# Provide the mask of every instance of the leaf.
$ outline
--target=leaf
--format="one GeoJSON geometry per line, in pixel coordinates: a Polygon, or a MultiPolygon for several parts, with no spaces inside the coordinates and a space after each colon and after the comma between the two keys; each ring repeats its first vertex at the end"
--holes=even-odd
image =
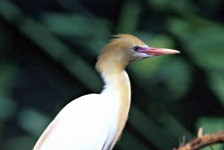
{"type": "Polygon", "coordinates": [[[142,9],[139,3],[139,1],[127,1],[123,6],[121,10],[121,12],[117,28],[117,33],[134,33],[136,31],[139,20],[139,16],[142,9]]]}
{"type": "Polygon", "coordinates": [[[188,47],[188,51],[187,51],[197,64],[204,68],[208,71],[210,71],[218,69],[223,69],[224,63],[223,59],[224,53],[224,37],[223,39],[224,32],[224,28],[211,27],[207,27],[209,28],[200,29],[195,33],[194,38],[190,39],[187,47],[188,47]]]}
{"type": "Polygon", "coordinates": [[[50,118],[49,118],[43,114],[37,111],[30,109],[25,109],[21,112],[20,113],[18,119],[18,124],[19,124],[21,128],[30,133],[36,136],[37,137],[42,133],[44,128],[49,124],[50,120],[50,118]]]}
{"type": "Polygon", "coordinates": [[[17,69],[15,65],[9,62],[5,61],[4,63],[4,61],[0,63],[0,96],[7,97],[10,95],[11,95],[11,89],[13,85],[14,79],[15,74],[17,69]]]}
{"type": "Polygon", "coordinates": [[[90,50],[87,51],[92,54],[94,52],[95,55],[99,53],[101,48],[106,42],[106,41],[110,35],[109,28],[109,23],[106,19],[94,17],[74,14],[53,13],[47,13],[42,16],[42,21],[47,27],[52,32],[60,35],[72,37],[74,42],[75,41],[90,50]]]}
{"type": "Polygon", "coordinates": [[[224,63],[223,59],[224,53],[224,37],[223,39],[224,31],[224,26],[218,25],[213,22],[206,21],[201,19],[195,18],[192,20],[186,20],[178,18],[168,20],[168,27],[170,31],[178,37],[181,41],[186,51],[196,64],[204,69],[209,72],[218,69],[223,69],[224,63]]]}
{"type": "Polygon", "coordinates": [[[12,99],[11,97],[13,85],[15,80],[14,81],[15,74],[16,76],[16,71],[17,69],[15,65],[10,63],[11,62],[4,62],[4,61],[0,63],[0,118],[6,120],[12,117],[15,111],[17,105],[16,104],[12,99]]]}
{"type": "Polygon", "coordinates": [[[224,72],[220,73],[216,72],[213,72],[209,74],[209,79],[210,79],[208,83],[209,83],[210,86],[209,86],[213,91],[218,98],[218,99],[224,108],[224,72]]]}
{"type": "Polygon", "coordinates": [[[3,149],[6,150],[20,150],[20,148],[25,150],[29,150],[33,148],[35,142],[34,138],[33,138],[29,136],[18,136],[4,140],[7,142],[2,143],[3,145],[3,149]]]}
{"type": "Polygon", "coordinates": [[[52,59],[56,59],[54,60],[59,63],[82,82],[89,88],[94,91],[100,89],[101,87],[99,78],[96,73],[82,58],[71,51],[69,47],[62,42],[56,37],[48,31],[48,29],[31,19],[27,19],[24,23],[23,26],[20,26],[20,30],[27,36],[35,42],[38,46],[42,48],[42,50],[48,54],[52,59]],[[78,70],[77,72],[77,68],[83,68],[78,70]]]}
{"type": "Polygon", "coordinates": [[[134,76],[138,79],[135,79],[142,82],[147,81],[148,81],[149,78],[150,80],[150,76],[152,76],[159,68],[160,65],[161,67],[162,62],[166,60],[164,59],[168,59],[164,57],[158,57],[156,58],[148,58],[151,60],[145,59],[140,61],[133,64],[129,67],[131,70],[132,74],[134,74],[134,76]]]}
{"type": "Polygon", "coordinates": [[[4,16],[3,17],[10,21],[18,20],[18,17],[19,19],[21,15],[22,15],[20,10],[19,10],[17,6],[7,0],[1,0],[0,3],[1,1],[0,6],[0,14],[4,16]]]}
{"type": "Polygon", "coordinates": [[[132,106],[132,108],[130,112],[130,117],[128,121],[133,128],[148,141],[149,141],[160,150],[172,148],[172,143],[174,146],[175,140],[176,139],[169,137],[168,137],[167,133],[160,127],[156,124],[137,107],[136,106],[132,106]],[[161,141],[163,141],[163,144],[161,144],[161,141]]]}
{"type": "Polygon", "coordinates": [[[125,129],[123,134],[122,132],[122,137],[118,142],[116,147],[121,148],[123,150],[134,150],[138,149],[143,150],[149,150],[149,148],[139,139],[132,133],[126,129],[126,131],[125,129]]]}
{"type": "Polygon", "coordinates": [[[189,90],[191,86],[192,82],[192,75],[190,66],[182,59],[178,58],[180,59],[175,59],[168,61],[162,65],[161,66],[161,70],[154,76],[160,76],[159,82],[163,82],[163,83],[165,87],[166,94],[169,95],[170,98],[168,99],[174,100],[179,99],[186,94],[189,90]]]}
{"type": "Polygon", "coordinates": [[[0,96],[0,119],[6,120],[11,118],[15,112],[16,108],[17,105],[16,105],[14,101],[8,98],[0,96]]]}
{"type": "Polygon", "coordinates": [[[153,58],[149,60],[145,60],[136,64],[133,68],[131,68],[133,73],[137,79],[135,79],[142,83],[138,86],[141,86],[144,91],[144,86],[149,85],[149,83],[154,85],[154,88],[159,88],[155,91],[159,91],[160,94],[156,94],[159,95],[164,94],[169,97],[170,100],[174,100],[179,99],[187,93],[191,86],[192,82],[191,69],[190,67],[184,60],[180,59],[172,59],[171,57],[167,56],[157,58],[153,58]],[[157,85],[162,85],[160,84],[164,85],[162,87],[157,85]]]}
{"type": "Polygon", "coordinates": [[[80,38],[86,38],[89,36],[97,35],[98,36],[102,36],[100,37],[107,35],[109,32],[107,28],[109,22],[101,18],[94,18],[88,17],[81,15],[73,14],[53,13],[47,13],[42,16],[42,20],[45,25],[52,31],[55,33],[62,35],[65,35],[76,36],[80,38]],[[95,32],[98,31],[100,32],[95,32]]]}
{"type": "Polygon", "coordinates": [[[192,4],[191,1],[185,0],[147,0],[149,7],[155,11],[156,12],[161,12],[165,13],[168,12],[168,13],[172,12],[176,12],[178,13],[186,16],[187,15],[191,15],[194,10],[193,2],[192,4]]]}

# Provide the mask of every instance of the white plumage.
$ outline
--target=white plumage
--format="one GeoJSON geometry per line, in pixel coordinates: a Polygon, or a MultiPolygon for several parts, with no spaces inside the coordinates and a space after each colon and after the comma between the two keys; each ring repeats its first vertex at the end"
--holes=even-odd
{"type": "MultiPolygon", "coordinates": [[[[86,95],[74,100],[65,106],[59,113],[53,121],[46,130],[40,139],[43,138],[44,140],[40,148],[37,142],[35,149],[33,150],[63,150],[61,149],[70,150],[107,150],[111,147],[117,132],[117,126],[119,119],[119,104],[122,100],[120,98],[120,91],[117,91],[115,87],[119,86],[115,79],[111,84],[107,84],[105,88],[101,94],[92,94],[86,95]],[[44,137],[46,133],[49,136],[44,137]]],[[[124,70],[123,75],[128,85],[129,84],[129,80],[126,72],[124,70]]],[[[129,104],[130,102],[130,91],[129,94],[129,104]]]]}
{"type": "Polygon", "coordinates": [[[178,53],[178,51],[168,49],[154,48],[149,47],[136,37],[126,34],[122,34],[105,46],[99,58],[96,66],[102,77],[105,83],[105,87],[100,94],[92,94],[86,95],[74,100],[65,106],[59,113],[43,133],[32,150],[111,150],[114,146],[120,135],[125,125],[127,119],[130,106],[130,99],[131,95],[130,84],[128,76],[124,70],[126,66],[129,63],[140,59],[157,55],[178,53]]]}

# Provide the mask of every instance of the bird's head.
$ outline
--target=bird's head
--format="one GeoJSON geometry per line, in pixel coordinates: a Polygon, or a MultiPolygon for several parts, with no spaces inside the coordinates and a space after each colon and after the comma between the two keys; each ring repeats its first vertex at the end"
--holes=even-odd
{"type": "Polygon", "coordinates": [[[97,66],[96,64],[97,69],[101,72],[105,69],[109,67],[111,69],[115,67],[117,67],[117,69],[122,70],[130,63],[135,61],[138,60],[155,56],[172,54],[176,54],[180,52],[179,51],[170,49],[162,48],[158,48],[150,47],[138,38],[134,36],[127,34],[118,34],[120,35],[116,35],[114,39],[104,47],[102,52],[98,59],[97,66]]]}

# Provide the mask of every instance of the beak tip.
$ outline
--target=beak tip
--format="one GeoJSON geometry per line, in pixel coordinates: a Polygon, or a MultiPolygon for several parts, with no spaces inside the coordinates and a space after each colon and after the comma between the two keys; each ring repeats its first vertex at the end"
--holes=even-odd
{"type": "Polygon", "coordinates": [[[164,55],[165,54],[169,54],[167,55],[172,54],[170,55],[174,54],[177,54],[182,53],[180,51],[172,49],[164,49],[165,51],[164,55]]]}
{"type": "Polygon", "coordinates": [[[177,50],[176,50],[174,54],[180,54],[181,52],[177,50]]]}

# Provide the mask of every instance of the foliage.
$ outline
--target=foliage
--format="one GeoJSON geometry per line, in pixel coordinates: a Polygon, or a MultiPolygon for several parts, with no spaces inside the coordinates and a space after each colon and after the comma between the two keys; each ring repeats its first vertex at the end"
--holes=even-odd
{"type": "MultiPolygon", "coordinates": [[[[18,150],[31,149],[40,134],[46,126],[54,117],[63,106],[73,99],[85,94],[93,92],[100,92],[103,83],[94,68],[96,60],[101,48],[116,33],[130,33],[136,35],[152,46],[173,48],[181,51],[181,55],[157,57],[140,61],[131,65],[127,68],[132,82],[132,107],[128,123],[121,139],[115,148],[116,150],[155,149],[162,150],[178,147],[178,141],[183,135],[189,139],[193,137],[199,127],[204,127],[205,132],[213,132],[224,129],[224,48],[224,34],[223,15],[224,2],[220,0],[195,1],[191,0],[143,0],[109,1],[97,0],[90,1],[66,0],[0,0],[0,150],[18,150]]],[[[220,145],[213,149],[221,149],[220,145]]]]}

